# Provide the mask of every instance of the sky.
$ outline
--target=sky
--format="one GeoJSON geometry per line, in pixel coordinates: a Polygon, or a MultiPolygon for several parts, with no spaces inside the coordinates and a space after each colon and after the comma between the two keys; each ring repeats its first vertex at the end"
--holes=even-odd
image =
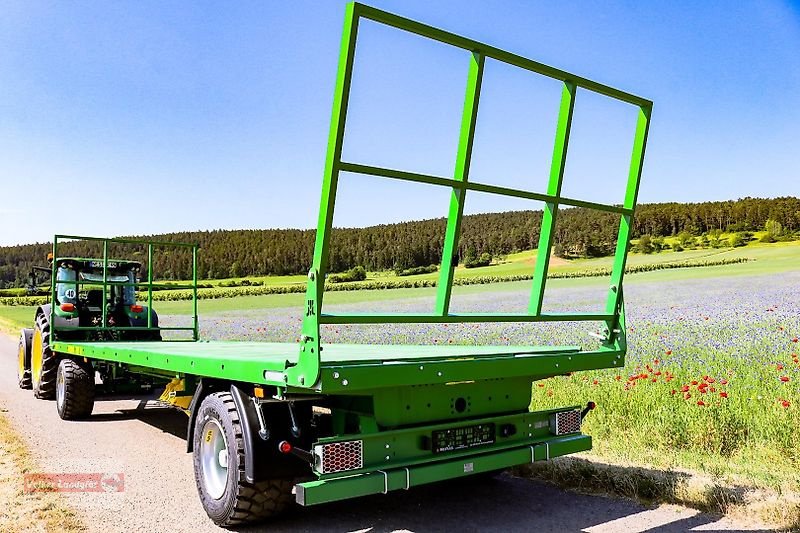
{"type": "MultiPolygon", "coordinates": [[[[2,1],[0,21],[0,245],[50,241],[55,233],[103,236],[135,235],[209,229],[315,227],[345,4],[340,0],[276,2],[2,1]]],[[[727,2],[585,2],[372,0],[372,5],[492,45],[653,100],[654,105],[639,202],[728,200],[746,196],[773,197],[800,194],[800,4],[774,0],[727,2]]],[[[368,22],[360,28],[343,156],[344,160],[443,176],[452,176],[469,58],[467,52],[368,22]]],[[[488,60],[483,83],[470,180],[544,191],[554,136],[561,83],[488,60]]],[[[577,95],[564,184],[564,195],[597,202],[620,203],[633,139],[636,109],[583,90],[577,95]]],[[[341,176],[334,225],[357,226],[447,215],[448,189],[355,175],[341,176]]],[[[471,192],[466,201],[467,213],[542,208],[536,202],[504,199],[471,192]]]]}

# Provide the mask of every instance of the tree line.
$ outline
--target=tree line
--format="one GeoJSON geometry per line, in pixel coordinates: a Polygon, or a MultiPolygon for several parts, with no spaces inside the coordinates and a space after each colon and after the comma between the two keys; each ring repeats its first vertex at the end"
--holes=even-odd
{"type": "MultiPolygon", "coordinates": [[[[135,237],[144,240],[197,243],[200,247],[198,258],[198,276],[205,279],[252,276],[302,274],[306,272],[312,260],[315,230],[283,229],[260,230],[213,230],[135,237]]],[[[643,204],[637,207],[632,233],[634,239],[646,234],[650,238],[683,234],[698,236],[721,231],[735,232],[763,230],[768,221],[779,224],[782,231],[788,234],[800,231],[800,197],[784,197],[772,199],[750,198],[720,202],[643,204]]],[[[332,234],[329,271],[344,272],[359,266],[370,271],[393,269],[399,271],[440,263],[447,219],[440,218],[359,228],[336,228],[332,234]]],[[[503,255],[538,247],[542,211],[515,211],[511,212],[469,215],[463,218],[458,249],[458,260],[463,262],[465,258],[503,255]]],[[[613,253],[619,224],[618,215],[580,208],[562,209],[558,215],[555,233],[555,253],[564,257],[595,257],[613,253]]],[[[45,256],[53,248],[50,243],[0,247],[0,287],[25,286],[31,265],[46,265],[45,256]]],[[[188,250],[156,248],[153,257],[153,267],[161,279],[188,279],[191,275],[191,254],[188,250]]],[[[60,244],[59,256],[102,257],[102,247],[97,243],[82,241],[60,244]]],[[[108,256],[141,260],[146,269],[147,253],[145,247],[112,245],[108,256]]]]}

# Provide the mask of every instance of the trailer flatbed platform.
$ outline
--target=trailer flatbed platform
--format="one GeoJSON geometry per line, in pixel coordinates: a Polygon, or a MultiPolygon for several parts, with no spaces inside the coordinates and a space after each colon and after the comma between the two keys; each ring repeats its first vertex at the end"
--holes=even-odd
{"type": "MultiPolygon", "coordinates": [[[[387,374],[386,379],[397,385],[404,384],[403,371],[414,367],[414,382],[419,382],[419,373],[432,374],[433,381],[454,381],[460,374],[457,369],[466,362],[488,365],[486,377],[509,377],[517,374],[512,367],[525,363],[525,373],[530,374],[532,358],[549,368],[564,368],[564,372],[596,367],[618,358],[613,350],[600,357],[591,353],[581,354],[581,346],[540,346],[396,345],[358,344],[322,344],[320,359],[320,381],[308,384],[307,388],[351,390],[369,388],[376,378],[375,371],[387,374]],[[353,379],[365,371],[371,372],[370,381],[353,379]],[[349,377],[340,378],[346,368],[349,377]]],[[[178,373],[191,373],[198,376],[247,381],[257,384],[286,385],[285,371],[299,363],[299,343],[216,341],[182,342],[60,342],[54,343],[54,349],[60,353],[143,366],[178,373]]]]}

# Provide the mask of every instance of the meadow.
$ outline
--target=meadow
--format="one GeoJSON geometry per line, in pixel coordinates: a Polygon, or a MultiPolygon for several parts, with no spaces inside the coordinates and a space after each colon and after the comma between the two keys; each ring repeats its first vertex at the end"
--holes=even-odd
{"type": "MultiPolygon", "coordinates": [[[[594,436],[594,450],[586,456],[596,460],[653,467],[664,470],[681,469],[703,472],[743,486],[766,488],[784,494],[800,494],[800,433],[797,429],[800,406],[800,243],[754,246],[715,253],[752,258],[756,261],[712,267],[645,272],[626,276],[625,289],[629,351],[624,369],[611,369],[551,378],[534,383],[532,408],[582,404],[591,399],[599,406],[585,421],[585,431],[594,436]]],[[[590,347],[596,345],[588,324],[431,324],[408,326],[326,326],[322,337],[328,342],[443,344],[564,344],[590,347]]],[[[207,339],[297,341],[303,294],[280,294],[199,301],[201,336],[207,339]]],[[[433,306],[435,288],[330,292],[324,300],[329,311],[428,312],[433,306]]],[[[525,310],[531,282],[518,282],[454,287],[452,310],[514,312],[525,310]]],[[[545,309],[556,311],[597,311],[609,285],[605,278],[548,279],[545,309]]],[[[189,302],[158,302],[162,324],[188,324],[189,302]]],[[[0,324],[7,331],[30,321],[33,309],[28,307],[1,307],[0,324]]],[[[712,253],[708,249],[689,252],[630,257],[631,264],[655,258],[666,261],[712,253]]],[[[531,258],[529,254],[521,260],[512,257],[507,264],[516,268],[531,258]]]]}

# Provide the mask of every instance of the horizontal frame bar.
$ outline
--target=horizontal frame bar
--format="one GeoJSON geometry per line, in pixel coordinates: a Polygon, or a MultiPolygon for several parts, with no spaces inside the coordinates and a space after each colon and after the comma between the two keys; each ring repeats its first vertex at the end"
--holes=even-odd
{"type": "Polygon", "coordinates": [[[65,239],[69,239],[71,241],[77,241],[81,240],[86,241],[103,242],[103,241],[126,244],[136,244],[171,247],[169,246],[185,247],[192,248],[197,246],[191,243],[177,242],[159,242],[143,241],[126,238],[108,238],[66,235],[55,235],[55,239],[62,241],[65,239]]]}
{"type": "Polygon", "coordinates": [[[473,52],[478,52],[490,58],[561,81],[568,81],[584,89],[638,106],[648,106],[653,105],[651,101],[641,97],[573,74],[568,72],[468,38],[464,37],[359,3],[354,3],[355,16],[361,17],[447,44],[473,52]]]}
{"type": "Polygon", "coordinates": [[[342,162],[338,165],[340,171],[401,180],[419,183],[449,187],[457,189],[474,191],[558,204],[629,215],[633,213],[633,209],[620,206],[603,204],[563,197],[557,197],[542,193],[538,193],[505,187],[473,182],[464,182],[442,177],[359,164],[346,162],[342,162]]]}
{"type": "Polygon", "coordinates": [[[615,314],[599,313],[586,314],[574,313],[552,313],[532,315],[526,313],[514,314],[488,313],[473,313],[441,315],[437,313],[423,314],[383,314],[371,315],[355,314],[319,314],[319,324],[372,324],[395,323],[413,324],[418,323],[461,323],[490,322],[538,322],[573,321],[577,322],[590,321],[607,321],[614,318],[615,314]]]}

